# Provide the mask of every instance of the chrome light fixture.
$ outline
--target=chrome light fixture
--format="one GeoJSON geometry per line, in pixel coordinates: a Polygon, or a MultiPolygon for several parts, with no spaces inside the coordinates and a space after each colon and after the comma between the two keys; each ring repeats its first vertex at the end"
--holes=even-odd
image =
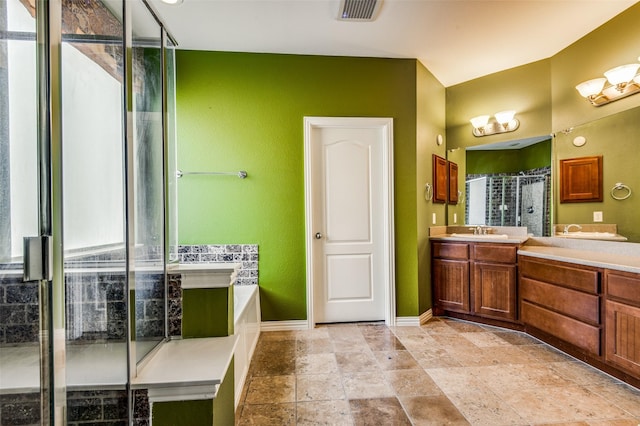
{"type": "Polygon", "coordinates": [[[594,106],[600,106],[634,94],[640,92],[640,74],[637,73],[640,68],[640,63],[634,63],[619,66],[604,72],[605,77],[596,78],[578,84],[576,88],[581,95],[594,106]]]}
{"type": "Polygon", "coordinates": [[[473,128],[472,132],[474,136],[479,137],[503,133],[512,132],[518,129],[520,123],[515,117],[515,111],[511,110],[503,111],[494,114],[495,121],[490,121],[490,115],[483,115],[471,118],[470,121],[472,124],[473,128]]]}

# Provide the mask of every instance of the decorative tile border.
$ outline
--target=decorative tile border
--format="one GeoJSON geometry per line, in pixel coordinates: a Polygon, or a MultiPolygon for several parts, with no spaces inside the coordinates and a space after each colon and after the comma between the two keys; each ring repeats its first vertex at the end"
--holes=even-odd
{"type": "Polygon", "coordinates": [[[258,265],[259,261],[258,244],[222,244],[218,245],[180,245],[178,248],[179,263],[203,263],[226,262],[237,262],[242,263],[242,269],[239,271],[236,285],[257,285],[259,280],[258,265]]]}

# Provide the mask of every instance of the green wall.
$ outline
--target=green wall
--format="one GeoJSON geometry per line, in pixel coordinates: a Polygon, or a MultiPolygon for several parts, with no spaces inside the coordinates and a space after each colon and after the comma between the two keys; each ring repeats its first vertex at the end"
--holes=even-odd
{"type": "Polygon", "coordinates": [[[578,94],[575,88],[578,83],[602,76],[605,71],[620,65],[637,62],[640,54],[640,3],[637,3],[625,11],[561,51],[551,58],[551,79],[553,112],[552,117],[552,130],[556,132],[623,111],[640,105],[640,95],[631,96],[600,107],[594,107],[578,94]]]}
{"type": "Polygon", "coordinates": [[[551,165],[551,139],[517,150],[466,150],[466,174],[473,174],[515,173],[520,171],[529,170],[537,168],[547,167],[551,165]]]}
{"type": "MultiPolygon", "coordinates": [[[[443,98],[445,89],[413,60],[189,51],[177,51],[177,70],[178,168],[185,171],[225,171],[246,170],[249,178],[241,180],[234,177],[186,176],[179,180],[179,244],[232,244],[255,243],[259,245],[262,320],[289,320],[306,319],[305,231],[303,140],[303,116],[361,116],[392,117],[394,121],[396,292],[398,316],[419,316],[418,299],[418,251],[416,197],[417,80],[439,87],[443,98]]],[[[444,132],[443,108],[438,117],[421,120],[440,120],[438,131],[444,132]]]]}
{"type": "Polygon", "coordinates": [[[418,266],[417,272],[418,288],[418,312],[422,313],[431,308],[430,249],[428,234],[429,227],[433,225],[446,225],[446,205],[426,201],[424,188],[427,182],[433,183],[432,174],[432,153],[444,157],[446,144],[444,140],[445,132],[445,89],[423,65],[417,62],[416,99],[416,119],[417,127],[415,161],[416,167],[416,189],[414,195],[417,214],[416,219],[417,252],[418,266]],[[443,135],[443,143],[439,146],[436,141],[438,135],[443,135]],[[436,224],[432,222],[432,214],[436,214],[436,224]]]}
{"type": "Polygon", "coordinates": [[[551,134],[551,83],[550,79],[551,61],[547,59],[496,73],[446,88],[446,109],[447,149],[462,148],[536,137],[551,134]],[[511,109],[516,111],[516,117],[520,122],[520,127],[515,132],[479,137],[472,135],[472,127],[469,121],[472,117],[485,114],[493,115],[497,112],[511,109]]]}

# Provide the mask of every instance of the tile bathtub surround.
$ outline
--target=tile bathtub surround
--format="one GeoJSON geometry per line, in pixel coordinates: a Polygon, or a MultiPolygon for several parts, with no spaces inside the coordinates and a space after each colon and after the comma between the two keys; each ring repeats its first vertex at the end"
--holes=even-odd
{"type": "Polygon", "coordinates": [[[235,262],[242,263],[242,267],[238,274],[236,285],[258,285],[258,270],[259,256],[257,244],[228,244],[226,245],[180,245],[178,248],[179,263],[202,263],[225,262],[235,262]]]}
{"type": "Polygon", "coordinates": [[[640,390],[631,387],[523,333],[437,317],[423,326],[389,328],[379,323],[318,326],[310,331],[262,332],[255,352],[240,403],[236,411],[236,425],[366,425],[525,425],[559,424],[581,426],[638,426],[640,419],[640,390]]]}

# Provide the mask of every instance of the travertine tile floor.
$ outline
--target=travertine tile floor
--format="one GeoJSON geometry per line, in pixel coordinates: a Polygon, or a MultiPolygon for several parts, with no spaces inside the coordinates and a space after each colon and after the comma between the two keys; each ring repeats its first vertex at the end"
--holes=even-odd
{"type": "Polygon", "coordinates": [[[448,319],[434,319],[422,326],[389,328],[382,324],[370,323],[320,326],[311,331],[263,332],[260,338],[236,415],[236,425],[536,425],[549,424],[579,426],[594,425],[635,426],[640,424],[640,391],[594,369],[525,334],[448,319]]]}

